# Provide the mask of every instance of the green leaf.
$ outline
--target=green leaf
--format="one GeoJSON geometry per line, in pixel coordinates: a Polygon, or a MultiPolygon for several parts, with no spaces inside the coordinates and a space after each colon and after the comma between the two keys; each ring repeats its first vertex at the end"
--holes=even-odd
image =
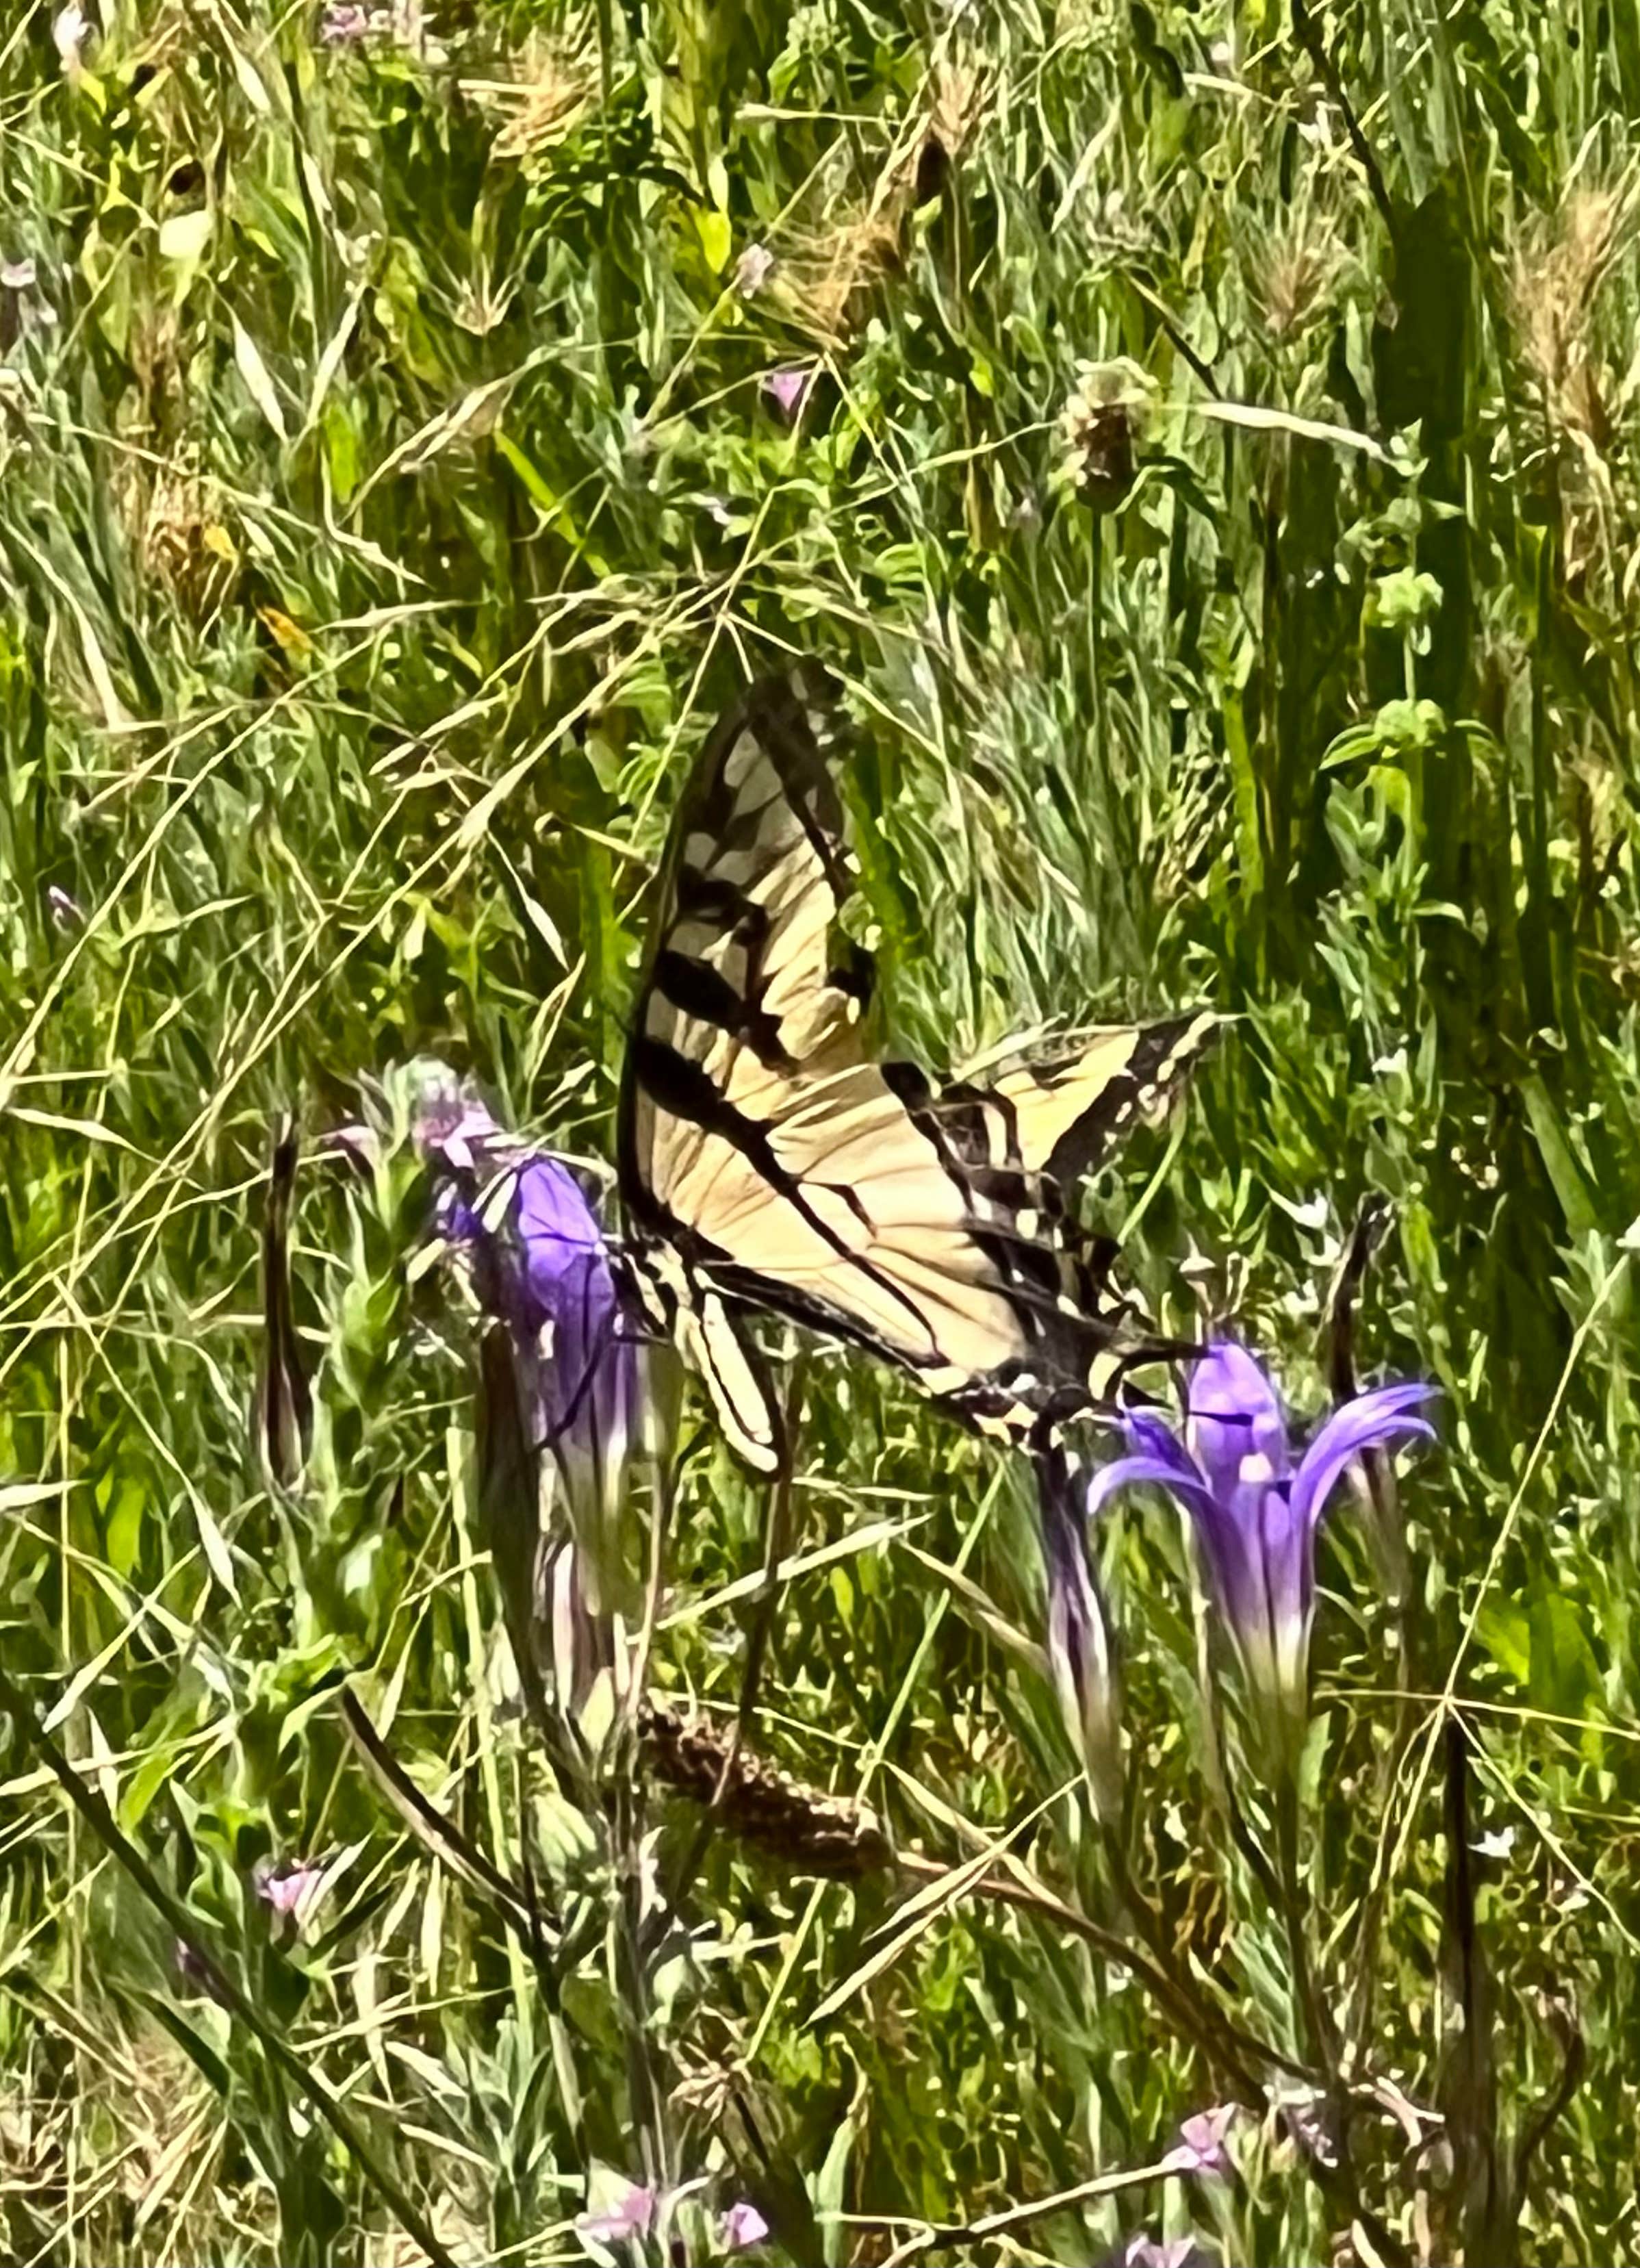
{"type": "Polygon", "coordinates": [[[708,206],[696,206],[694,214],[695,225],[709,267],[714,274],[721,274],[728,267],[733,242],[732,225],[727,213],[708,206]]]}

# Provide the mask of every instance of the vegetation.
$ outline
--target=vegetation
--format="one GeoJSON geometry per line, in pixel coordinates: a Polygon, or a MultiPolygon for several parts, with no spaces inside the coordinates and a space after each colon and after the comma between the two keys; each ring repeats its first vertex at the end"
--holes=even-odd
{"type": "Polygon", "coordinates": [[[1639,18],[1633,0],[1276,0],[920,5],[753,0],[477,0],[311,7],[23,6],[0,59],[0,2255],[30,2264],[710,2259],[767,2222],[759,2258],[1090,2261],[1147,2232],[1232,2263],[1585,2261],[1636,2257],[1640,1362],[1640,888],[1635,614],[1639,18]],[[1234,1020],[1172,1123],[1130,1143],[1089,1193],[1149,1311],[1174,1330],[1231,1322],[1307,1424],[1359,1381],[1432,1381],[1439,1445],[1342,1491],[1321,1542],[1309,1732],[1293,1783],[1258,1742],[1178,1513],[1153,1491],[1118,1492],[1090,1530],[1123,1660],[1126,1813],[1100,1823],[1055,1690],[1032,1475],[858,1358],[804,1351],[796,1477],[783,1496],[739,1472],[691,1388],[674,1491],[634,1481],[629,1576],[670,1513],[641,1712],[555,1774],[521,1708],[474,1454],[473,1307],[439,1252],[399,1066],[434,1056],[474,1079],[501,1121],[593,1168],[611,1157],[611,1114],[654,864],[682,771],[746,674],[814,652],[842,680],[855,728],[846,785],[894,1042],[940,1071],[1036,1032],[1210,1001],[1234,1020]],[[287,1111],[305,1138],[290,1197],[290,1344],[313,1385],[313,1435],[283,1486],[258,1452],[268,1159],[287,1111]],[[320,1138],[371,1109],[388,1143],[371,1177],[320,1138]]]}

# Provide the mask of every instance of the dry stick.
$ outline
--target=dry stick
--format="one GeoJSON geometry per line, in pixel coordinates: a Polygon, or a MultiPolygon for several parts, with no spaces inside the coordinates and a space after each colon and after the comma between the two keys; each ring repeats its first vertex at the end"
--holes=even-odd
{"type": "MultiPolygon", "coordinates": [[[[1334,1283],[1327,1319],[1327,1369],[1330,1389],[1338,1407],[1353,1398],[1358,1389],[1354,1355],[1355,1303],[1373,1255],[1391,1224],[1391,1210],[1386,1200],[1374,1196],[1363,1205],[1334,1283]]],[[[1393,1469],[1381,1450],[1369,1449],[1361,1457],[1372,1506],[1375,1552],[1389,1588],[1400,1640],[1401,1684],[1416,1687],[1416,1632],[1411,1609],[1409,1576],[1393,1469]]],[[[1386,1879],[1370,1883],[1359,1933],[1358,1982],[1340,2051],[1342,2066],[1348,2070],[1364,2055],[1372,2021],[1378,1970],[1377,1953],[1387,1896],[1386,1879]]],[[[1399,1705],[1385,1776],[1385,1800],[1394,1784],[1413,1730],[1414,1703],[1408,1694],[1399,1705]]]]}
{"type": "Polygon", "coordinates": [[[706,1855],[726,1795],[736,1775],[754,1713],[762,1670],[780,1592],[778,1572],[786,1552],[804,1367],[800,1356],[793,1364],[782,1421],[783,1456],[771,1498],[760,1588],[749,1635],[736,1718],[717,1782],[698,1827],[673,1876],[672,1886],[648,1936],[651,1946],[664,1940],[706,1855]]]}
{"type": "Polygon", "coordinates": [[[290,1489],[298,1481],[312,1442],[313,1401],[292,1315],[288,1257],[290,1217],[300,1143],[293,1119],[288,1112],[282,1119],[276,1138],[266,1190],[261,1254],[264,1331],[261,1374],[258,1385],[256,1416],[259,1447],[271,1486],[290,1489]]]}
{"type": "Polygon", "coordinates": [[[258,2014],[237,1983],[205,1948],[190,1917],[118,1825],[103,1797],[85,1781],[51,1735],[36,1723],[31,1708],[4,1668],[0,1668],[0,1701],[24,1740],[57,1780],[75,1808],[165,1921],[197,1965],[197,1972],[214,1997],[247,2028],[278,2067],[290,2079],[335,2133],[368,2183],[427,2257],[431,2268],[455,2268],[455,2263],[396,2180],[379,2162],[328,2087],[258,2014]]]}
{"type": "Polygon", "coordinates": [[[1498,2260],[1513,2250],[1506,2185],[1498,2152],[1497,2080],[1491,1982],[1478,1925],[1475,1856],[1470,1843],[1468,1735],[1455,1715],[1445,1726],[1444,1944],[1448,1984],[1463,2018],[1451,2058],[1442,2105],[1454,2161],[1450,2204],[1465,2260],[1498,2260]]]}
{"type": "Polygon", "coordinates": [[[541,1933],[540,1916],[530,1896],[502,1874],[475,1845],[414,1785],[387,1746],[355,1693],[344,1689],[341,1697],[341,1711],[346,1729],[369,1770],[411,1831],[438,1860],[495,1901],[504,1918],[539,1966],[545,1962],[548,1950],[541,1933]]]}
{"type": "Polygon", "coordinates": [[[1550,2002],[1547,2018],[1562,2048],[1562,2069],[1556,2082],[1525,2128],[1515,2155],[1514,2182],[1516,2198],[1524,2205],[1526,2181],[1532,2159],[1549,2132],[1567,2109],[1583,2078],[1586,2061],[1586,2043],[1574,2011],[1565,1998],[1556,1995],[1550,2002]]]}

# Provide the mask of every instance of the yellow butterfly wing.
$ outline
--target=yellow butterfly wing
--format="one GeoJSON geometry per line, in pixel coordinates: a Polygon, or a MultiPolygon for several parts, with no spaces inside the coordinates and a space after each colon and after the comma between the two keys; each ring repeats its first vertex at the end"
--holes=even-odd
{"type": "Polygon", "coordinates": [[[622,1190],[636,1246],[678,1320],[686,1351],[705,1376],[731,1442],[758,1470],[776,1470],[784,1449],[761,1359],[734,1322],[735,1311],[762,1309],[860,1344],[909,1373],[925,1391],[982,1428],[1019,1437],[1105,1398],[1117,1370],[1144,1348],[1106,1293],[1109,1252],[1067,1223],[1048,1169],[1081,1170],[1171,1090],[1207,1035],[1209,1018],[1102,1032],[1063,1062],[1010,1068],[994,1085],[935,1091],[914,1067],[872,1059],[860,1022],[871,972],[863,954],[836,948],[835,921],[853,886],[829,766],[830,689],[818,671],[761,682],[717,725],[686,786],[673,825],[655,929],[623,1075],[619,1145],[622,1190]]]}

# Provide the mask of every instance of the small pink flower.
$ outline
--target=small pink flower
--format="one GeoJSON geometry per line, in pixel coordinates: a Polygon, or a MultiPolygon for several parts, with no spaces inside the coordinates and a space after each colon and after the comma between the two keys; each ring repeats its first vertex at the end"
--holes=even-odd
{"type": "Polygon", "coordinates": [[[762,389],[784,420],[792,423],[802,408],[814,374],[813,366],[783,366],[765,374],[762,380],[762,389]]]}
{"type": "Polygon", "coordinates": [[[723,2216],[721,2227],[722,2242],[725,2251],[733,2252],[747,2250],[764,2242],[769,2235],[769,2224],[754,2205],[743,2199],[732,2205],[723,2216]]]}
{"type": "Polygon", "coordinates": [[[340,0],[340,4],[333,4],[326,9],[320,25],[320,38],[324,44],[330,46],[356,45],[367,37],[371,28],[370,18],[364,6],[352,4],[352,0],[340,0]]]}
{"type": "Polygon", "coordinates": [[[774,255],[761,243],[754,243],[743,251],[737,262],[734,279],[736,290],[744,297],[749,298],[756,295],[767,283],[776,266],[774,255]]]}
{"type": "Polygon", "coordinates": [[[1230,2104],[1195,2115],[1182,2122],[1178,2141],[1168,2153],[1165,2162],[1172,2170],[1211,2177],[1225,2176],[1233,2169],[1224,2143],[1241,2115],[1239,2105],[1230,2104]]]}
{"type": "Polygon", "coordinates": [[[1186,2235],[1159,2244],[1144,2235],[1133,2239],[1121,2257],[1122,2268],[1211,2268],[1210,2257],[1199,2249],[1194,2237],[1186,2235]]]}
{"type": "Polygon", "coordinates": [[[298,1862],[275,1867],[264,1862],[257,1867],[254,1879],[257,1896],[282,1919],[294,1916],[306,1896],[323,1880],[323,1867],[298,1862]]]}
{"type": "Polygon", "coordinates": [[[607,2212],[585,2214],[577,2219],[577,2234],[606,2242],[621,2242],[647,2235],[652,2226],[657,2203],[654,2191],[646,2185],[629,2184],[607,2212]]]}

